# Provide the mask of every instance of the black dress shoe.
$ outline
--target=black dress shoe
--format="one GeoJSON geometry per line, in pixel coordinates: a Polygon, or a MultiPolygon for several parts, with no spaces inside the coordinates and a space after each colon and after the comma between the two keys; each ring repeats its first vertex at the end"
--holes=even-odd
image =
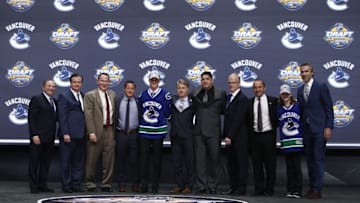
{"type": "Polygon", "coordinates": [[[113,192],[113,189],[110,187],[101,187],[101,191],[104,192],[113,192]]]}
{"type": "Polygon", "coordinates": [[[264,192],[258,191],[256,192],[255,192],[251,195],[254,196],[264,196],[264,192]]]}
{"type": "Polygon", "coordinates": [[[96,192],[97,191],[95,187],[89,187],[91,188],[87,188],[87,192],[96,192]]]}
{"type": "Polygon", "coordinates": [[[199,194],[206,194],[207,190],[205,189],[201,189],[199,190],[198,190],[194,193],[199,194]]]}
{"type": "Polygon", "coordinates": [[[74,191],[72,189],[68,188],[67,189],[63,189],[63,192],[66,193],[72,193],[74,191]]]}
{"type": "Polygon", "coordinates": [[[217,193],[216,189],[212,188],[210,189],[209,190],[209,194],[217,194],[217,193]]]}
{"type": "Polygon", "coordinates": [[[140,192],[143,193],[147,193],[148,191],[148,185],[143,184],[142,186],[141,184],[140,192]]]}
{"type": "Polygon", "coordinates": [[[54,190],[50,188],[46,187],[42,188],[39,188],[40,192],[50,193],[54,193],[54,190]]]}
{"type": "Polygon", "coordinates": [[[35,194],[40,192],[38,188],[30,188],[30,193],[35,194]]]}
{"type": "Polygon", "coordinates": [[[159,185],[153,185],[152,188],[151,192],[157,194],[155,193],[159,193],[159,185]]]}
{"type": "Polygon", "coordinates": [[[71,188],[72,191],[78,193],[86,192],[82,189],[80,188],[79,188],[71,188]]]}
{"type": "Polygon", "coordinates": [[[226,190],[220,193],[223,195],[234,195],[236,192],[236,190],[231,188],[226,190]]]}

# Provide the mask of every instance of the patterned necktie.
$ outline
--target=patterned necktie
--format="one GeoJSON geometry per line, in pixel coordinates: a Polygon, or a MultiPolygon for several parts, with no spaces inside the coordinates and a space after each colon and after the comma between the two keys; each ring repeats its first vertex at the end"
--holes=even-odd
{"type": "Polygon", "coordinates": [[[257,122],[258,132],[262,132],[263,128],[262,123],[262,117],[261,102],[260,97],[258,97],[258,110],[257,115],[258,113],[257,122]]]}
{"type": "Polygon", "coordinates": [[[304,98],[306,102],[308,101],[309,93],[310,93],[310,89],[308,84],[305,84],[304,89],[304,98]]]}
{"type": "Polygon", "coordinates": [[[108,96],[105,90],[106,109],[106,127],[109,127],[110,125],[110,106],[108,96]]]}

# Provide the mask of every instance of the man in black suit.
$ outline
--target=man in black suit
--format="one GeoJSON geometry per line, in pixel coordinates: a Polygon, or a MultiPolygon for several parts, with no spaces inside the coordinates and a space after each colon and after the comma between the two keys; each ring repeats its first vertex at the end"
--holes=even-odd
{"type": "Polygon", "coordinates": [[[59,130],[58,135],[60,143],[59,148],[60,152],[61,179],[63,192],[67,193],[78,192],[82,192],[81,185],[84,172],[85,152],[85,119],[83,109],[83,93],[80,91],[83,83],[83,77],[79,74],[76,73],[70,76],[70,88],[59,95],[58,100],[58,106],[59,130]]]}
{"type": "Polygon", "coordinates": [[[250,137],[251,143],[252,159],[255,187],[255,196],[263,195],[268,196],[272,196],[274,193],[274,189],[276,170],[276,139],[277,117],[276,111],[277,109],[277,98],[265,94],[266,88],[265,81],[258,79],[253,82],[253,91],[255,96],[251,99],[250,114],[250,123],[251,133],[250,137]],[[264,168],[265,170],[265,179],[264,176],[264,168]]]}
{"type": "Polygon", "coordinates": [[[56,88],[54,81],[50,80],[43,81],[42,88],[43,92],[40,94],[32,97],[29,105],[28,124],[29,128],[30,144],[29,178],[30,188],[30,193],[49,192],[54,192],[54,190],[49,188],[47,184],[47,181],[52,154],[54,146],[54,141],[56,132],[57,110],[56,101],[51,97],[54,95],[56,88]]]}
{"type": "Polygon", "coordinates": [[[201,75],[201,86],[196,88],[192,93],[192,99],[196,117],[195,122],[194,135],[195,155],[196,165],[195,163],[196,171],[196,181],[197,193],[201,194],[206,193],[208,188],[210,194],[216,194],[216,190],[218,182],[217,179],[217,172],[219,165],[219,156],[222,133],[221,126],[221,116],[224,112],[226,101],[226,92],[222,90],[218,89],[213,86],[213,75],[209,72],[203,72],[201,75]]]}
{"type": "Polygon", "coordinates": [[[230,188],[221,194],[232,194],[245,195],[246,191],[248,175],[248,146],[249,128],[248,122],[249,114],[249,100],[244,93],[240,90],[240,77],[235,73],[231,73],[228,78],[228,84],[229,92],[225,113],[223,138],[226,145],[227,146],[228,170],[230,178],[230,188]]]}
{"type": "Polygon", "coordinates": [[[192,101],[188,95],[189,91],[189,84],[183,79],[179,79],[177,82],[177,95],[173,98],[171,110],[171,127],[170,134],[172,154],[174,163],[175,177],[176,183],[178,185],[169,192],[173,193],[191,193],[193,184],[194,172],[194,149],[193,124],[194,110],[192,106],[192,101]]]}

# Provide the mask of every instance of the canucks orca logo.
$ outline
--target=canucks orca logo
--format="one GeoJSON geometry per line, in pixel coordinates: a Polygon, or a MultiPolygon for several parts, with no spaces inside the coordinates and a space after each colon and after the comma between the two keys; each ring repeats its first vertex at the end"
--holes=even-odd
{"type": "Polygon", "coordinates": [[[217,71],[214,69],[208,64],[204,61],[199,61],[195,63],[191,69],[188,69],[187,73],[185,77],[195,86],[199,86],[201,83],[201,74],[204,72],[211,72],[213,76],[214,80],[215,78],[214,72],[217,71]]]}
{"type": "Polygon", "coordinates": [[[293,11],[297,11],[299,10],[306,4],[307,0],[277,0],[286,10],[293,11]]]}
{"type": "Polygon", "coordinates": [[[54,0],[53,4],[55,8],[59,11],[64,12],[68,12],[74,10],[75,8],[74,6],[75,0],[54,0]]]}
{"type": "Polygon", "coordinates": [[[280,72],[278,76],[279,80],[280,80],[284,83],[288,84],[291,88],[295,88],[300,87],[303,83],[300,73],[300,67],[297,61],[290,61],[289,63],[285,65],[281,70],[280,68],[280,72]]]}
{"type": "Polygon", "coordinates": [[[35,0],[7,0],[7,3],[14,11],[19,12],[25,12],[29,10],[35,3],[35,0]]]}
{"type": "Polygon", "coordinates": [[[11,82],[11,84],[15,86],[16,87],[24,87],[30,84],[34,77],[34,69],[31,69],[29,65],[22,61],[18,61],[14,66],[9,69],[5,77],[11,82]]]}
{"type": "Polygon", "coordinates": [[[298,131],[299,125],[299,124],[293,121],[292,118],[288,118],[284,125],[283,125],[282,129],[281,129],[284,135],[287,136],[294,136],[299,134],[299,129],[298,131]]]}
{"type": "Polygon", "coordinates": [[[290,28],[290,31],[285,33],[286,34],[282,37],[281,41],[284,47],[291,49],[297,49],[302,47],[303,45],[302,46],[303,37],[300,33],[296,32],[295,28],[290,28]]]}
{"type": "Polygon", "coordinates": [[[106,61],[98,70],[97,68],[97,72],[94,77],[97,79],[98,75],[101,73],[107,73],[110,77],[110,85],[108,86],[112,87],[116,86],[121,82],[124,77],[123,75],[124,69],[121,69],[119,65],[116,64],[112,61],[106,61]]]}
{"type": "Polygon", "coordinates": [[[256,0],[235,0],[235,4],[238,9],[245,11],[250,11],[255,9],[258,7],[254,4],[258,1],[256,0]]]}
{"type": "Polygon", "coordinates": [[[155,110],[155,107],[154,106],[150,106],[144,113],[143,116],[144,120],[149,123],[156,123],[158,122],[159,112],[155,110]]]}
{"type": "Polygon", "coordinates": [[[162,26],[158,23],[152,23],[151,25],[147,27],[143,32],[142,30],[142,36],[141,34],[140,40],[145,43],[146,46],[152,49],[159,49],[163,47],[169,42],[170,38],[169,36],[170,32],[166,28],[162,26]]]}
{"type": "Polygon", "coordinates": [[[247,88],[252,87],[254,80],[255,80],[259,77],[258,76],[255,72],[251,71],[249,66],[245,66],[239,73],[238,75],[240,78],[240,83],[242,87],[246,87],[247,88]]]}
{"type": "Polygon", "coordinates": [[[111,28],[107,28],[106,33],[103,32],[99,38],[98,37],[98,42],[101,47],[105,49],[114,49],[118,47],[119,45],[118,41],[120,40],[120,36],[114,32],[113,31],[111,28]]]}
{"type": "Polygon", "coordinates": [[[25,49],[29,47],[30,47],[29,42],[31,38],[30,36],[23,31],[23,29],[17,29],[17,32],[13,34],[9,40],[10,45],[14,48],[17,49],[25,49]]]}
{"type": "Polygon", "coordinates": [[[198,28],[197,32],[195,32],[191,35],[189,39],[189,43],[195,48],[200,49],[205,49],[211,46],[210,43],[211,38],[210,34],[206,33],[203,29],[204,28],[198,28]]]}
{"type": "Polygon", "coordinates": [[[79,40],[79,31],[76,31],[73,27],[66,23],[62,23],[55,31],[53,31],[51,36],[50,39],[55,45],[61,49],[69,49],[73,47],[79,40]]]}
{"type": "Polygon", "coordinates": [[[347,9],[348,7],[347,2],[348,4],[348,0],[327,0],[327,4],[329,8],[335,11],[343,11],[347,9]]]}
{"type": "Polygon", "coordinates": [[[254,26],[250,23],[246,22],[248,23],[243,23],[243,25],[233,32],[232,40],[239,46],[244,49],[251,49],[258,45],[262,39],[261,36],[262,31],[260,31],[254,26]]]}
{"type": "Polygon", "coordinates": [[[60,71],[59,69],[53,77],[53,79],[57,86],[64,87],[69,87],[70,85],[69,77],[74,73],[70,71],[69,71],[67,67],[66,66],[62,66],[60,71]]]}
{"type": "Polygon", "coordinates": [[[350,105],[345,103],[346,102],[339,100],[341,101],[336,101],[335,105],[333,106],[334,114],[334,126],[340,128],[348,126],[352,121],[354,119],[354,115],[355,109],[353,109],[350,105]]]}
{"type": "Polygon", "coordinates": [[[103,10],[108,11],[110,12],[115,11],[121,7],[125,1],[126,0],[95,0],[95,3],[99,5],[103,10]]]}
{"type": "Polygon", "coordinates": [[[165,9],[165,8],[164,4],[166,0],[143,0],[143,5],[144,3],[145,8],[151,11],[160,11],[164,9],[165,9]]]}
{"type": "Polygon", "coordinates": [[[350,79],[350,75],[348,73],[344,72],[342,68],[340,67],[336,67],[336,71],[333,71],[329,77],[328,76],[328,81],[330,85],[336,88],[345,88],[349,86],[349,82],[347,81],[350,79]]]}
{"type": "Polygon", "coordinates": [[[346,48],[353,42],[353,38],[352,36],[354,32],[355,31],[352,31],[346,26],[342,23],[337,23],[327,31],[324,37],[324,40],[329,43],[329,45],[335,49],[342,49],[346,48]]]}
{"type": "Polygon", "coordinates": [[[28,110],[21,104],[17,104],[16,108],[13,108],[13,109],[10,113],[8,117],[11,122],[18,125],[22,125],[27,124],[28,110]]]}
{"type": "Polygon", "coordinates": [[[159,85],[160,87],[164,85],[165,85],[165,84],[164,80],[166,76],[164,72],[160,71],[159,71],[157,66],[152,66],[151,70],[148,70],[146,74],[145,74],[143,78],[143,82],[148,86],[150,86],[149,79],[150,73],[153,71],[157,71],[160,75],[160,80],[159,85]]]}
{"type": "Polygon", "coordinates": [[[216,0],[186,0],[187,3],[194,9],[198,11],[205,11],[212,7],[213,3],[214,4],[216,0]]]}

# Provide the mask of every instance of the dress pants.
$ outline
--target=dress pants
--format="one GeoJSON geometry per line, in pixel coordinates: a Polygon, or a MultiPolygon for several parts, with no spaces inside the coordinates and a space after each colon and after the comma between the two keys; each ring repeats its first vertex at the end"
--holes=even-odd
{"type": "Polygon", "coordinates": [[[287,191],[290,192],[297,192],[302,193],[302,177],[301,162],[302,152],[286,152],[285,155],[287,174],[287,191]]]}

